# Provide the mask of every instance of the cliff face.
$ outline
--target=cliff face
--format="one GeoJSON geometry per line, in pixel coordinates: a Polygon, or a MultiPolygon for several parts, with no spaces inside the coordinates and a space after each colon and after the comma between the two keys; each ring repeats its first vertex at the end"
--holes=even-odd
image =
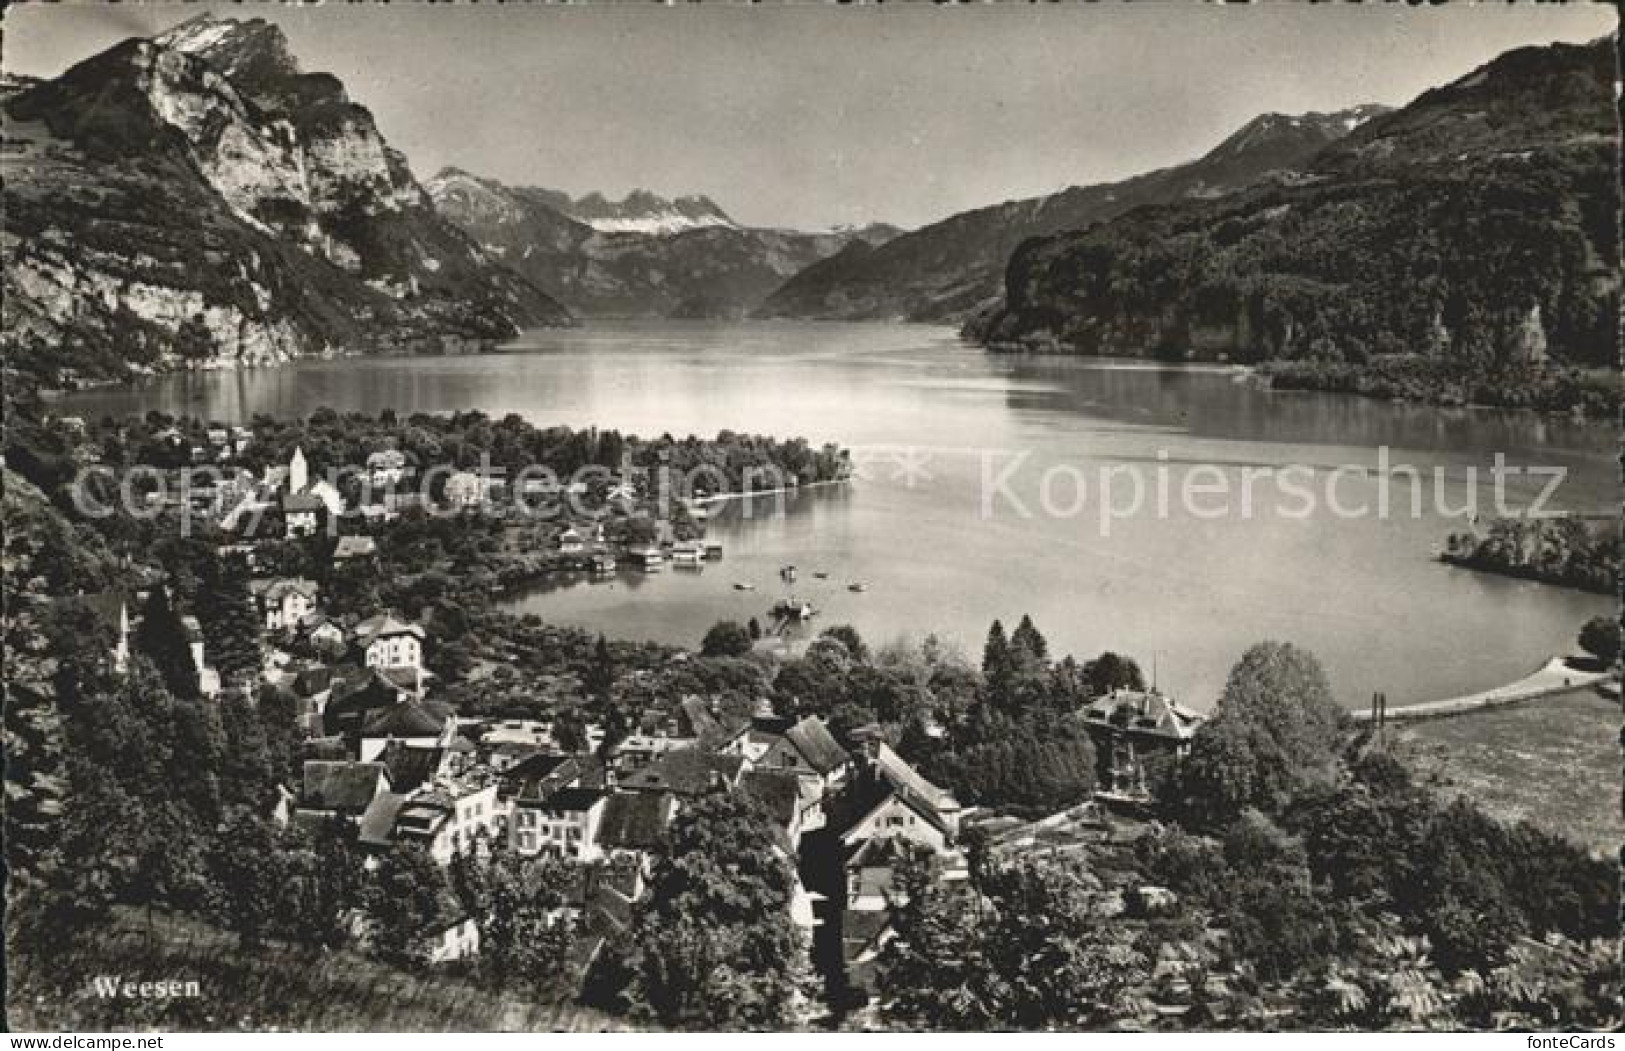
{"type": "Polygon", "coordinates": [[[1502,376],[1553,362],[1607,367],[1616,360],[1619,277],[1613,52],[1610,42],[1519,49],[1393,113],[1372,120],[1317,153],[1301,173],[1209,200],[1139,210],[1085,230],[1034,239],[1020,246],[1008,263],[1003,301],[967,326],[967,332],[994,347],[1100,354],[1286,359],[1351,369],[1400,367],[1432,378],[1502,376]]]}
{"type": "Polygon", "coordinates": [[[1050,196],[1005,203],[964,213],[897,237],[878,247],[858,243],[794,276],[765,301],[758,312],[765,316],[810,318],[960,321],[998,301],[1005,264],[1017,246],[1031,237],[1089,226],[1144,205],[1218,196],[1295,166],[1384,109],[1370,105],[1332,114],[1261,115],[1198,160],[1115,183],[1071,188],[1050,196]]]}
{"type": "Polygon", "coordinates": [[[386,144],[366,110],[350,101],[337,78],[300,73],[279,30],[261,21],[213,21],[205,17],[150,40],[129,40],[49,81],[7,86],[5,113],[8,144],[4,251],[8,300],[5,337],[12,363],[58,379],[119,375],[129,368],[164,368],[184,358],[201,363],[263,363],[330,349],[400,349],[505,338],[527,325],[568,322],[568,312],[532,285],[495,262],[437,213],[402,157],[386,144]]]}
{"type": "Polygon", "coordinates": [[[499,258],[580,314],[599,316],[736,318],[746,315],[788,276],[856,241],[894,235],[892,228],[876,227],[819,234],[738,226],[706,198],[680,198],[672,203],[648,194],[632,194],[623,202],[607,202],[595,194],[574,201],[555,190],[510,186],[449,168],[426,182],[438,211],[456,223],[494,257],[499,258]]]}

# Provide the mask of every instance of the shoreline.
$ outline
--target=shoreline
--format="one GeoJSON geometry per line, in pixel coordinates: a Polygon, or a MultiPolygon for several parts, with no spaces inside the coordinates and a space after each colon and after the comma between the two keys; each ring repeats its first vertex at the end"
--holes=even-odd
{"type": "Polygon", "coordinates": [[[698,498],[690,498],[690,502],[706,506],[773,495],[799,492],[808,489],[828,486],[849,484],[852,478],[847,477],[803,483],[795,486],[786,486],[763,490],[755,490],[748,492],[733,492],[716,494],[698,498]]]}
{"type": "Polygon", "coordinates": [[[1520,580],[1568,590],[1583,594],[1610,596],[1616,594],[1612,588],[1594,588],[1544,574],[1535,568],[1500,566],[1468,557],[1454,556],[1441,551],[1436,557],[1436,561],[1447,566],[1514,580],[1520,580]]]}
{"type": "MultiPolygon", "coordinates": [[[[1572,667],[1564,656],[1553,656],[1533,672],[1519,680],[1483,691],[1431,701],[1419,702],[1385,709],[1383,722],[1411,723],[1500,708],[1540,699],[1591,690],[1610,679],[1611,671],[1591,672],[1572,667]]],[[[1350,711],[1351,722],[1358,727],[1373,724],[1372,711],[1368,708],[1350,711]]]]}

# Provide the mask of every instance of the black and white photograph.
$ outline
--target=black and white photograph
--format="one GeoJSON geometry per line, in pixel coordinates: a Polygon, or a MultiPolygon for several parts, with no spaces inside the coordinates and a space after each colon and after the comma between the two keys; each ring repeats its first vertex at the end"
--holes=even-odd
{"type": "Polygon", "coordinates": [[[1609,1048],[1622,1027],[1621,210],[1619,11],[1602,3],[427,3],[24,0],[2,14],[5,1008],[8,1048],[140,1050],[213,1046],[219,1035],[416,1034],[864,1033],[1159,1034],[1508,1033],[1524,1047],[1609,1048]]]}

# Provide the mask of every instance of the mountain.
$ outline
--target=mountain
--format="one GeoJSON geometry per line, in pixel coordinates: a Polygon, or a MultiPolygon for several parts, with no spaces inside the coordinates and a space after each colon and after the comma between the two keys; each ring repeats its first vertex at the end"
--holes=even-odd
{"type": "Polygon", "coordinates": [[[59,380],[120,376],[130,368],[165,368],[181,361],[261,363],[335,349],[392,350],[480,343],[510,337],[527,325],[568,323],[569,312],[535,286],[493,260],[455,226],[439,216],[402,155],[387,145],[369,114],[333,75],[302,73],[279,29],[263,21],[198,17],[154,38],[127,40],[48,81],[7,83],[4,103],[6,146],[4,241],[7,365],[59,380]]]}
{"type": "Polygon", "coordinates": [[[619,202],[610,201],[596,192],[573,200],[560,191],[539,191],[560,213],[605,233],[636,233],[656,235],[668,235],[687,230],[709,227],[733,227],[737,225],[709,198],[702,196],[687,196],[669,200],[643,190],[634,190],[619,202]]]}
{"type": "Polygon", "coordinates": [[[1088,229],[1037,238],[1020,246],[1008,264],[1004,302],[967,326],[967,332],[998,348],[1038,348],[1084,353],[1284,359],[1296,364],[1277,370],[1286,383],[1438,399],[1568,407],[1578,395],[1554,388],[1554,364],[1610,369],[1617,361],[1619,164],[1613,42],[1522,48],[1361,127],[1318,152],[1300,171],[1217,198],[1140,209],[1088,229]]]}
{"type": "Polygon", "coordinates": [[[857,241],[895,236],[894,228],[879,226],[816,233],[743,227],[705,197],[684,197],[671,201],[638,190],[620,202],[609,202],[595,193],[574,200],[559,191],[507,185],[448,167],[425,184],[439,211],[481,244],[486,252],[507,264],[582,315],[605,316],[725,318],[744,316],[787,277],[857,241]]]}
{"type": "Polygon", "coordinates": [[[792,277],[769,297],[757,313],[777,317],[959,321],[998,299],[1005,264],[1015,247],[1030,237],[1088,226],[1146,204],[1221,195],[1299,163],[1385,109],[1379,106],[1363,106],[1335,113],[1292,116],[1269,114],[1256,118],[1198,160],[1113,183],[1070,188],[1053,195],[1005,203],[962,213],[896,238],[877,248],[860,242],[792,277]]]}

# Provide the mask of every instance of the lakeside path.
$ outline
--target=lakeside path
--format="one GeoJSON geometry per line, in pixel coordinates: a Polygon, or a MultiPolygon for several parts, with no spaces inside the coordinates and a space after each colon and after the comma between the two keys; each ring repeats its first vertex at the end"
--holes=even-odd
{"type": "MultiPolygon", "coordinates": [[[[1502,707],[1542,698],[1594,688],[1609,677],[1608,671],[1594,672],[1575,669],[1562,657],[1553,657],[1539,669],[1522,680],[1486,691],[1441,700],[1387,708],[1384,719],[1391,722],[1412,722],[1502,707]]],[[[1354,724],[1361,725],[1371,723],[1371,713],[1368,708],[1351,713],[1354,724]]]]}

